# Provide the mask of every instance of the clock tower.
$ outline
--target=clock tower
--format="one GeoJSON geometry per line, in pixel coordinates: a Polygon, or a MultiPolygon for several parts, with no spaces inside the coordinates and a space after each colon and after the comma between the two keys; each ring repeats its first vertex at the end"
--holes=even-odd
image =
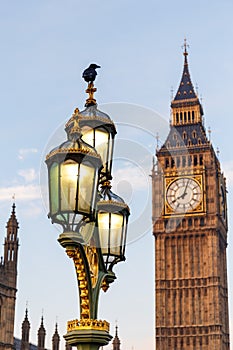
{"type": "Polygon", "coordinates": [[[226,252],[227,242],[227,221],[226,188],[225,179],[217,156],[210,141],[207,137],[203,121],[203,108],[192,84],[189,71],[187,46],[185,41],[184,50],[184,66],[181,81],[177,92],[171,103],[172,117],[169,134],[164,144],[157,152],[157,162],[152,171],[152,184],[153,232],[155,239],[155,274],[156,316],[156,350],[229,350],[229,331],[226,252]]]}

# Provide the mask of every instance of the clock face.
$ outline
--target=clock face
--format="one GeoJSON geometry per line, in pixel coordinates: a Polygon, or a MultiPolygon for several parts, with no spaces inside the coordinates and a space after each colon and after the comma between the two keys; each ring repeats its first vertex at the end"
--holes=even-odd
{"type": "Polygon", "coordinates": [[[177,213],[181,213],[194,210],[199,204],[202,198],[202,193],[200,185],[195,179],[187,177],[182,177],[184,178],[179,178],[174,181],[168,186],[166,194],[166,200],[169,206],[177,213]]]}

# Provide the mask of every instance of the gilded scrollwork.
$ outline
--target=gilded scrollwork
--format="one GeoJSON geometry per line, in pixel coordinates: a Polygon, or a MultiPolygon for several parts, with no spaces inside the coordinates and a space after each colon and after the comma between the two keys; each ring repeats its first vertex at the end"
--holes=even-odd
{"type": "Polygon", "coordinates": [[[90,319],[87,319],[83,320],[76,320],[68,321],[67,326],[67,331],[69,332],[80,329],[84,329],[101,330],[109,332],[109,324],[107,321],[103,320],[90,319]]]}
{"type": "Polygon", "coordinates": [[[92,281],[92,287],[93,289],[96,285],[98,277],[98,258],[97,251],[96,247],[90,246],[85,246],[84,248],[89,265],[91,281],[92,281]]]}
{"type": "Polygon", "coordinates": [[[82,319],[89,319],[90,317],[90,302],[88,288],[88,282],[84,264],[81,254],[78,248],[68,248],[70,249],[66,249],[66,252],[69,257],[73,259],[75,265],[77,276],[79,288],[80,296],[80,306],[81,310],[80,314],[82,319]]]}

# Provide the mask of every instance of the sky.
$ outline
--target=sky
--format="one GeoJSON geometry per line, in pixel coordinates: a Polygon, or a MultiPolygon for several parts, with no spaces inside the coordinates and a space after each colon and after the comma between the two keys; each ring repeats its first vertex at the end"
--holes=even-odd
{"type": "Polygon", "coordinates": [[[215,148],[219,148],[222,167],[227,178],[229,219],[228,254],[228,269],[230,321],[233,326],[233,262],[232,215],[233,201],[232,112],[233,48],[232,44],[233,30],[232,14],[233,4],[231,0],[189,2],[182,0],[177,2],[169,1],[146,0],[142,2],[129,1],[61,0],[12,0],[0,2],[0,97],[1,119],[0,138],[2,163],[0,177],[0,242],[4,240],[6,223],[10,215],[13,195],[15,195],[17,217],[20,225],[19,234],[20,241],[15,335],[20,337],[22,323],[27,304],[31,323],[30,340],[35,343],[42,313],[47,333],[46,346],[51,349],[51,340],[57,320],[60,336],[66,332],[66,321],[79,317],[78,294],[73,265],[57,242],[60,228],[55,228],[47,218],[45,156],[51,148],[66,138],[62,128],[77,106],[80,110],[84,107],[86,85],[81,76],[84,69],[92,62],[100,65],[96,82],[97,91],[96,98],[100,109],[108,113],[115,122],[118,132],[114,154],[113,181],[113,191],[124,198],[131,208],[128,242],[126,252],[126,262],[118,264],[115,270],[117,279],[106,294],[102,293],[100,298],[99,317],[110,322],[112,335],[117,321],[123,350],[154,349],[154,240],[151,230],[151,194],[150,174],[152,159],[157,143],[156,135],[159,134],[159,146],[163,141],[168,131],[170,110],[171,91],[176,92],[181,77],[183,65],[182,44],[186,36],[189,46],[189,65],[193,83],[197,88],[204,107],[206,128],[211,128],[211,139],[215,148]]]}

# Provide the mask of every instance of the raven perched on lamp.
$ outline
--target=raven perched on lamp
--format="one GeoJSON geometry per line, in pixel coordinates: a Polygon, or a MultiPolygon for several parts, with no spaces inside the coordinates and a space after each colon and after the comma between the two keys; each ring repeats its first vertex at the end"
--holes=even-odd
{"type": "Polygon", "coordinates": [[[90,64],[90,66],[86,69],[84,71],[82,76],[86,82],[90,83],[94,82],[95,79],[97,74],[96,69],[96,68],[100,68],[100,66],[95,64],[90,64]]]}

